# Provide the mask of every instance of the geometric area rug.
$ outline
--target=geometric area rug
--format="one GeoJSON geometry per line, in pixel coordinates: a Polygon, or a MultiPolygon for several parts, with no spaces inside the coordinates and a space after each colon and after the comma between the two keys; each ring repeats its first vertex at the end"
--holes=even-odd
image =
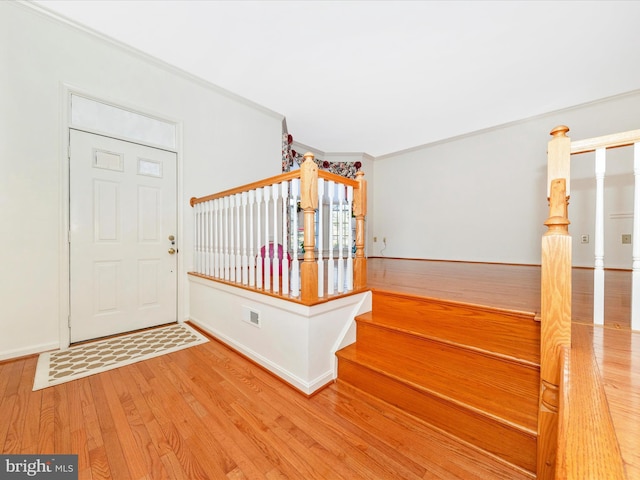
{"type": "Polygon", "coordinates": [[[207,342],[208,338],[183,323],[178,323],[167,326],[80,345],[63,350],[40,354],[37,365],[33,387],[33,391],[95,374],[207,342]]]}

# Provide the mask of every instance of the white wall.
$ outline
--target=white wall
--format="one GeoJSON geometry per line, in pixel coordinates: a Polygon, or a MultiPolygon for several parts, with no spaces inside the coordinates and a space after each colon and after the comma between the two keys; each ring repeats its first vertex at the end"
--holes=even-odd
{"type": "Polygon", "coordinates": [[[66,320],[64,240],[65,193],[64,160],[63,85],[68,84],[105,99],[179,122],[182,129],[180,161],[182,170],[179,205],[183,229],[178,236],[182,266],[179,274],[183,300],[179,318],[188,318],[186,271],[191,268],[192,233],[192,212],[188,202],[190,196],[201,196],[280,173],[282,116],[251,103],[131,50],[41,13],[34,8],[14,2],[0,2],[0,158],[3,164],[0,179],[0,235],[2,239],[0,283],[0,359],[55,348],[59,345],[60,324],[66,320]]]}
{"type": "Polygon", "coordinates": [[[306,394],[310,394],[334,380],[337,373],[335,351],[355,341],[355,316],[371,310],[371,292],[366,292],[347,296],[310,307],[271,296],[196,277],[190,276],[191,321],[195,324],[278,376],[294,387],[306,394]],[[249,311],[255,312],[259,318],[259,328],[242,319],[249,316],[249,311]]]}
{"type": "MultiPolygon", "coordinates": [[[[540,264],[540,241],[548,211],[546,199],[546,150],[550,129],[562,123],[572,128],[569,134],[574,140],[640,128],[640,91],[629,94],[481,132],[376,158],[374,167],[373,234],[379,238],[370,254],[393,257],[536,264],[540,264]],[[386,238],[386,249],[382,250],[382,238],[386,238]]],[[[605,267],[631,268],[630,246],[620,244],[620,233],[630,233],[630,220],[612,220],[611,214],[632,212],[633,195],[630,160],[610,161],[610,177],[604,182],[608,186],[605,225],[608,229],[605,254],[605,267]]],[[[577,244],[574,249],[574,265],[593,265],[593,218],[595,181],[593,177],[593,158],[574,157],[572,164],[573,176],[569,213],[572,224],[569,228],[576,244],[583,233],[590,234],[591,243],[586,245],[577,244]]]]}

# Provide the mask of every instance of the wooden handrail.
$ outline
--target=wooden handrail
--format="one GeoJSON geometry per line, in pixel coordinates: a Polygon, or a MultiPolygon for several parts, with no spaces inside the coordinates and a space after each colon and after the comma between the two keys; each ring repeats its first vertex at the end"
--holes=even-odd
{"type": "Polygon", "coordinates": [[[300,178],[300,170],[297,170],[288,172],[248,184],[230,189],[217,193],[201,197],[193,197],[189,200],[192,207],[196,204],[225,197],[268,186],[297,178],[300,178]]]}
{"type": "MultiPolygon", "coordinates": [[[[252,190],[279,183],[301,177],[301,170],[295,170],[244,185],[213,194],[201,197],[192,197],[189,204],[193,207],[196,204],[252,190]]],[[[317,176],[324,179],[329,180],[349,186],[351,186],[355,189],[360,188],[360,183],[356,180],[345,177],[325,171],[319,170],[317,176]]]]}
{"type": "Polygon", "coordinates": [[[571,154],[578,154],[592,152],[600,148],[618,148],[632,145],[635,143],[640,142],[640,130],[634,130],[630,131],[618,133],[571,142],[571,154]]]}
{"type": "Polygon", "coordinates": [[[590,327],[582,327],[575,332],[575,339],[571,348],[563,347],[561,355],[560,414],[558,430],[557,464],[555,478],[559,480],[622,480],[626,478],[624,466],[599,371],[592,347],[592,340],[585,330],[590,327]]]}
{"type": "MultiPolygon", "coordinates": [[[[357,189],[361,186],[357,179],[356,180],[338,175],[324,170],[318,170],[318,178],[322,178],[328,181],[332,181],[349,186],[351,186],[355,189],[357,189]]],[[[364,175],[364,173],[359,170],[356,174],[364,175]]]]}
{"type": "MultiPolygon", "coordinates": [[[[279,188],[279,184],[283,184],[283,196],[288,185],[284,183],[299,178],[298,207],[303,213],[304,253],[303,261],[298,272],[297,254],[292,267],[294,277],[300,279],[299,287],[292,285],[291,292],[303,304],[310,305],[316,304],[320,300],[319,295],[319,273],[318,262],[315,256],[315,216],[319,206],[318,189],[318,178],[346,187],[350,187],[354,190],[348,189],[349,202],[353,201],[352,206],[356,221],[355,258],[352,258],[352,264],[342,265],[349,273],[347,281],[349,291],[366,289],[366,259],[364,253],[365,243],[366,187],[366,182],[363,178],[364,172],[358,171],[356,180],[320,170],[311,153],[307,153],[300,169],[206,196],[190,198],[191,207],[208,202],[230,199],[231,208],[234,208],[234,198],[239,211],[235,213],[236,229],[240,233],[239,219],[241,206],[245,222],[247,213],[247,202],[249,202],[249,216],[253,215],[253,197],[259,205],[261,201],[261,189],[273,192],[274,206],[279,190],[272,190],[266,187],[279,188]]],[[[211,269],[209,262],[213,259],[215,273],[212,278],[221,278],[217,269],[218,247],[211,258],[211,232],[200,229],[202,242],[207,245],[205,256],[204,265],[211,269]]],[[[211,227],[212,212],[218,212],[216,205],[202,205],[198,208],[206,208],[204,215],[208,223],[207,229],[211,227]]],[[[251,286],[253,271],[245,262],[242,266],[243,274],[247,274],[251,286]]],[[[282,218],[288,217],[288,206],[282,203],[282,218]]],[[[224,252],[226,273],[229,267],[226,262],[227,252],[227,241],[225,236],[224,252]]],[[[273,211],[274,231],[276,231],[278,212],[273,211]]],[[[253,254],[248,255],[243,252],[245,259],[251,261],[253,254]]],[[[256,280],[256,289],[261,290],[263,285],[256,280]]],[[[201,264],[195,273],[202,276],[201,264]]],[[[264,278],[269,284],[269,276],[265,273],[264,278]]],[[[237,250],[240,250],[239,241],[237,236],[237,250]]],[[[200,224],[196,223],[196,235],[198,230],[200,224]]],[[[246,243],[246,228],[243,235],[246,243]]],[[[259,209],[257,223],[260,224],[259,209]]],[[[239,257],[240,253],[236,252],[234,257],[239,257]]],[[[248,235],[253,238],[252,230],[248,235]]],[[[215,233],[212,238],[217,242],[215,233]]],[[[270,242],[266,239],[265,246],[270,242]]],[[[339,264],[343,257],[341,253],[339,264]]],[[[337,292],[343,292],[341,287],[337,292]]],[[[251,218],[249,225],[253,225],[251,218]]],[[[217,228],[217,222],[223,220],[215,220],[217,228]]],[[[256,271],[257,278],[261,278],[256,271]]],[[[274,292],[278,291],[274,285],[274,292]]],[[[196,258],[199,254],[196,249],[196,258]]],[[[296,216],[294,222],[298,221],[296,216]]],[[[351,245],[345,247],[350,249],[351,245]]],[[[232,263],[230,269],[234,268],[232,263]]]]}

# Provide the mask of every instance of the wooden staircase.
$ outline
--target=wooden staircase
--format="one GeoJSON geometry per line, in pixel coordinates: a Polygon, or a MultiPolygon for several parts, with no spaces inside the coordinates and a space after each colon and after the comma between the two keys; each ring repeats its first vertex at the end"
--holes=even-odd
{"type": "Polygon", "coordinates": [[[383,400],[464,441],[502,459],[506,462],[535,476],[536,466],[537,418],[540,371],[540,325],[534,315],[460,303],[374,290],[372,311],[357,317],[357,342],[338,352],[338,380],[383,400]]]}

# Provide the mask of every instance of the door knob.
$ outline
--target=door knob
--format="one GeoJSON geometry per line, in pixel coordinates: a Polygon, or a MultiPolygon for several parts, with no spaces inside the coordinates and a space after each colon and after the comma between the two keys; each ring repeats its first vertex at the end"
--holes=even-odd
{"type": "Polygon", "coordinates": [[[174,248],[169,248],[168,253],[172,255],[176,253],[174,252],[176,252],[174,248]]]}

